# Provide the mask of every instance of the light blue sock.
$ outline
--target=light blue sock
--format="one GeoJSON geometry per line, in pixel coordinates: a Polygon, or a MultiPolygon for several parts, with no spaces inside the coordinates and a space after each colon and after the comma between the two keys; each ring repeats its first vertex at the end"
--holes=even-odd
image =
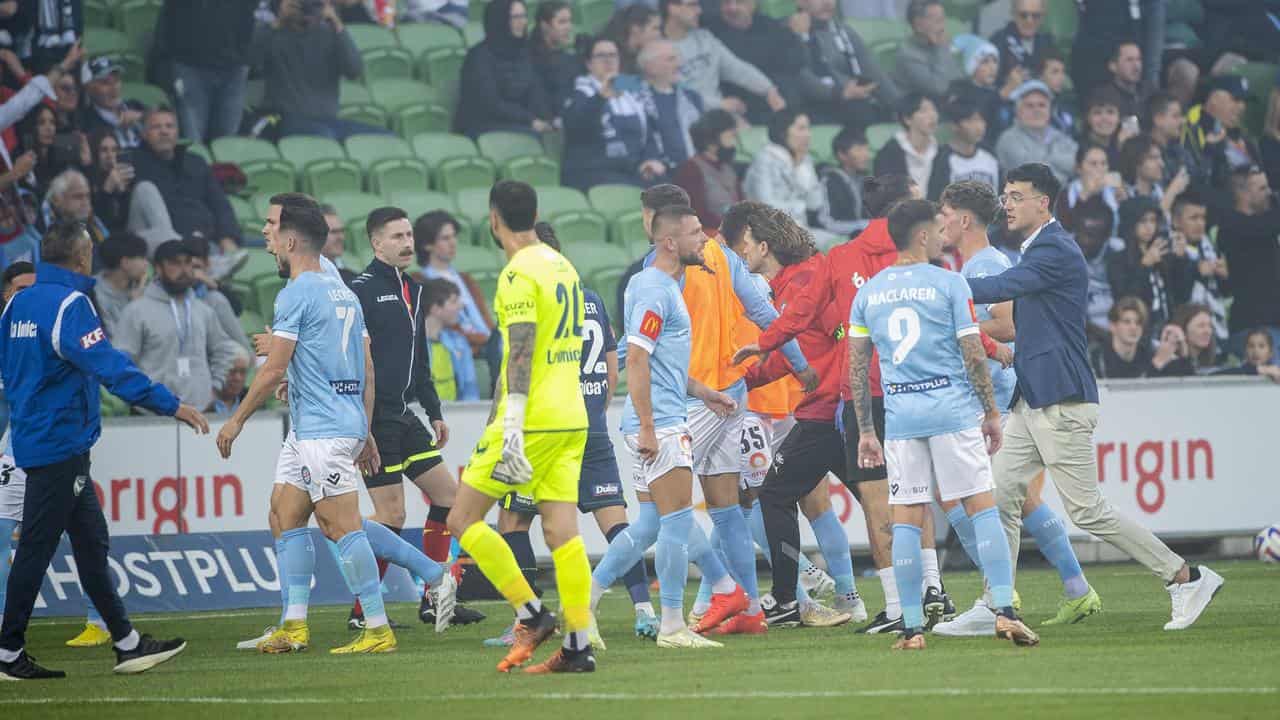
{"type": "Polygon", "coordinates": [[[287,584],[287,596],[284,619],[289,620],[306,620],[315,563],[315,551],[311,531],[307,528],[297,528],[283,533],[281,538],[285,545],[285,577],[287,584]]]}
{"type": "Polygon", "coordinates": [[[408,570],[430,586],[435,585],[444,573],[443,567],[428,557],[419,549],[406,541],[399,535],[380,523],[366,519],[363,523],[363,528],[375,557],[383,559],[408,570]]]}
{"type": "Polygon", "coordinates": [[[991,507],[970,515],[973,527],[982,570],[990,590],[995,609],[1012,607],[1012,567],[1008,542],[996,507],[991,507]]]}
{"type": "Polygon", "coordinates": [[[668,610],[683,611],[683,596],[688,574],[689,552],[689,540],[694,523],[692,509],[687,507],[661,517],[655,552],[655,567],[660,587],[660,603],[662,608],[668,610]]]}
{"type": "Polygon", "coordinates": [[[366,533],[362,530],[349,533],[337,541],[342,562],[340,568],[349,588],[360,602],[363,610],[367,628],[375,628],[387,624],[377,563],[366,533]]]}
{"type": "Polygon", "coordinates": [[[641,560],[645,551],[655,543],[659,532],[660,521],[655,503],[650,502],[640,502],[637,519],[614,537],[592,574],[593,582],[599,587],[608,588],[619,578],[626,574],[635,563],[641,560]]]}
{"type": "Polygon", "coordinates": [[[946,513],[947,519],[956,533],[966,554],[978,569],[982,569],[981,561],[977,551],[976,539],[974,533],[973,525],[962,504],[958,504],[946,513]]]}
{"type": "MultiPolygon", "coordinates": [[[[710,604],[713,593],[712,582],[705,573],[701,578],[698,590],[693,607],[695,612],[703,612],[710,604]]],[[[717,529],[713,527],[709,541],[718,558],[723,562],[723,551],[720,545],[720,536],[717,529]]]]}
{"type": "Polygon", "coordinates": [[[3,618],[7,589],[7,582],[11,568],[11,550],[14,531],[19,523],[15,520],[9,519],[0,519],[0,618],[3,618]]]}
{"type": "Polygon", "coordinates": [[[845,595],[856,591],[848,538],[833,510],[829,510],[809,521],[827,564],[827,571],[835,582],[835,592],[839,595],[845,595]]]}
{"type": "Polygon", "coordinates": [[[688,559],[698,566],[703,576],[708,579],[713,585],[726,578],[731,577],[719,555],[712,547],[704,531],[697,522],[693,522],[690,531],[688,542],[688,559]]]}
{"type": "Polygon", "coordinates": [[[758,614],[759,594],[756,571],[756,559],[753,542],[741,507],[735,504],[725,508],[711,508],[709,512],[714,523],[721,535],[728,566],[735,580],[743,587],[748,599],[747,615],[758,614]]]}
{"type": "MultiPolygon", "coordinates": [[[[771,566],[771,558],[767,535],[764,524],[760,502],[757,498],[749,510],[744,510],[744,514],[756,545],[760,547],[766,563],[771,566]]],[[[809,603],[810,599],[802,583],[797,579],[796,590],[796,597],[802,606],[809,603]]],[[[802,576],[813,564],[802,552],[799,558],[799,570],[797,578],[802,576]]]]}
{"type": "Polygon", "coordinates": [[[282,536],[274,540],[274,552],[276,561],[277,575],[278,583],[280,587],[281,601],[281,608],[280,619],[278,625],[282,625],[284,620],[285,610],[288,604],[288,586],[286,570],[286,544],[282,536]]]}
{"type": "Polygon", "coordinates": [[[893,524],[892,556],[894,568],[894,576],[902,609],[904,626],[908,629],[922,629],[924,625],[922,602],[923,569],[920,528],[909,524],[893,524]]]}
{"type": "Polygon", "coordinates": [[[87,608],[86,615],[86,622],[89,624],[93,624],[105,629],[106,625],[105,621],[93,603],[86,596],[86,604],[87,608]]]}
{"type": "Polygon", "coordinates": [[[1066,532],[1063,522],[1047,505],[1042,504],[1024,519],[1024,523],[1034,538],[1041,552],[1057,570],[1063,583],[1066,596],[1073,600],[1087,594],[1089,587],[1066,532]]]}

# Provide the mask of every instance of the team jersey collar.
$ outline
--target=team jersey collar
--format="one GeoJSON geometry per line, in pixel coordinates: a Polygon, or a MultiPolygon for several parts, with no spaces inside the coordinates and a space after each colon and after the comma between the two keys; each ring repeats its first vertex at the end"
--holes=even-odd
{"type": "Polygon", "coordinates": [[[97,281],[93,277],[80,274],[50,263],[40,262],[36,266],[37,282],[41,284],[57,284],[66,286],[86,294],[90,292],[97,281]]]}
{"type": "Polygon", "coordinates": [[[382,261],[376,257],[371,260],[368,271],[394,278],[399,279],[404,273],[388,263],[382,261]]]}

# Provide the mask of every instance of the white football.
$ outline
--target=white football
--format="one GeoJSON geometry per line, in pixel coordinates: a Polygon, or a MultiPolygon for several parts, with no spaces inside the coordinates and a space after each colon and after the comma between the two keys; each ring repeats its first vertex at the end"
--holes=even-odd
{"type": "Polygon", "coordinates": [[[1255,554],[1261,561],[1271,563],[1280,563],[1280,524],[1274,524],[1259,531],[1255,538],[1254,546],[1255,554]]]}

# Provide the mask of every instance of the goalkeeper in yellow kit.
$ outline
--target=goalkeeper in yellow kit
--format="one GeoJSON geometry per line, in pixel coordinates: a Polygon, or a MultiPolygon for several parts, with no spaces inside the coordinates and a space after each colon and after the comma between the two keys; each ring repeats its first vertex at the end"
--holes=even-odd
{"type": "Polygon", "coordinates": [[[490,192],[490,231],[509,259],[500,276],[494,304],[505,350],[493,414],[467,466],[447,525],[460,544],[516,611],[515,642],[497,668],[506,673],[530,660],[535,649],[556,631],[556,618],[535,596],[505,540],[483,520],[496,500],[515,490],[537,504],[547,545],[551,548],[564,623],[564,646],[544,662],[525,668],[526,673],[593,672],[596,664],[588,639],[591,570],[577,524],[577,492],[589,420],[578,384],[584,308],[578,273],[564,257],[536,239],[537,196],[532,187],[522,182],[501,181],[490,192]]]}

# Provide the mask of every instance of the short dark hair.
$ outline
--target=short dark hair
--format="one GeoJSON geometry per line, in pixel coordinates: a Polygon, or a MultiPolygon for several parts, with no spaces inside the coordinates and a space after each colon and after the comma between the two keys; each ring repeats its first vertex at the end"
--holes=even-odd
{"type": "Polygon", "coordinates": [[[455,233],[461,231],[461,226],[455,217],[445,210],[433,210],[422,215],[414,222],[414,235],[415,251],[419,265],[425,267],[429,261],[429,248],[434,246],[438,236],[445,226],[450,225],[454,227],[455,233]]]}
{"type": "Polygon", "coordinates": [[[1143,126],[1146,130],[1150,131],[1154,124],[1154,117],[1164,113],[1174,104],[1181,104],[1180,100],[1171,94],[1165,91],[1157,91],[1147,98],[1146,102],[1144,103],[1143,126]]]}
{"type": "Polygon", "coordinates": [[[948,121],[957,124],[971,118],[976,114],[981,114],[981,109],[973,100],[963,97],[956,97],[946,104],[944,115],[948,121]]]}
{"type": "Polygon", "coordinates": [[[1127,45],[1132,45],[1136,47],[1141,55],[1142,51],[1141,45],[1135,39],[1129,38],[1123,38],[1112,45],[1110,54],[1108,56],[1108,62],[1116,61],[1119,57],[1121,49],[1127,45]]]}
{"type": "Polygon", "coordinates": [[[317,203],[312,202],[311,207],[303,207],[286,205],[282,207],[278,230],[282,234],[288,231],[294,231],[299,236],[312,252],[319,253],[327,241],[328,226],[317,203]]]}
{"type": "Polygon", "coordinates": [[[1078,166],[1083,163],[1088,154],[1095,150],[1103,152],[1108,158],[1108,167],[1110,157],[1106,147],[1093,142],[1085,141],[1079,144],[1075,156],[1075,165],[1078,166]]]}
{"type": "Polygon", "coordinates": [[[339,214],[335,206],[331,204],[327,203],[320,203],[320,209],[323,215],[333,215],[338,216],[339,214]]]}
{"type": "Polygon", "coordinates": [[[1121,94],[1118,88],[1111,85],[1105,85],[1096,88],[1088,95],[1084,109],[1087,124],[1087,115],[1096,107],[1115,107],[1118,111],[1125,103],[1125,99],[1121,94]]]}
{"type": "Polygon", "coordinates": [[[534,224],[534,231],[540,242],[552,248],[558,252],[561,252],[561,244],[551,224],[544,221],[540,221],[534,224]]]}
{"type": "Polygon", "coordinates": [[[1255,327],[1248,330],[1245,337],[1246,342],[1256,335],[1261,335],[1265,340],[1269,348],[1274,352],[1275,348],[1274,339],[1269,329],[1265,327],[1255,327]]]}
{"type": "Polygon", "coordinates": [[[937,215],[937,206],[932,201],[908,199],[897,204],[890,211],[888,217],[889,232],[896,248],[901,251],[908,249],[918,226],[924,223],[933,222],[937,215]]]}
{"type": "Polygon", "coordinates": [[[905,125],[906,119],[915,114],[920,110],[924,102],[928,101],[932,102],[927,96],[922,93],[916,92],[910,92],[903,95],[895,104],[895,117],[899,123],[905,125]]]}
{"type": "Polygon", "coordinates": [[[770,116],[767,125],[767,136],[770,141],[785,148],[787,132],[800,116],[807,114],[793,106],[789,105],[770,116]]]}
{"type": "Polygon", "coordinates": [[[654,211],[670,205],[691,205],[691,198],[684,189],[674,184],[658,184],[642,190],[640,194],[640,198],[643,208],[654,211]]]}
{"type": "Polygon", "coordinates": [[[444,304],[452,297],[460,294],[458,287],[450,280],[446,278],[432,278],[424,281],[423,286],[427,306],[432,307],[444,304]]]}
{"type": "Polygon", "coordinates": [[[849,126],[845,126],[832,138],[832,151],[833,157],[846,152],[852,147],[856,145],[867,145],[868,143],[865,133],[862,129],[849,126]]]}
{"type": "Polygon", "coordinates": [[[818,250],[810,233],[796,224],[786,213],[763,203],[755,201],[744,201],[732,205],[724,215],[721,228],[723,238],[732,248],[744,240],[746,228],[750,227],[754,240],[768,244],[770,253],[784,266],[800,262],[812,256],[818,250]]]}
{"type": "Polygon", "coordinates": [[[2,286],[7,289],[14,280],[21,275],[32,274],[36,272],[34,264],[27,261],[17,261],[6,267],[3,273],[2,282],[2,286]]]}
{"type": "Polygon", "coordinates": [[[972,213],[977,221],[984,227],[990,225],[996,214],[998,203],[995,193],[989,184],[975,180],[964,180],[949,184],[944,190],[941,196],[940,202],[957,210],[964,210],[972,213]]]}
{"type": "Polygon", "coordinates": [[[146,241],[136,234],[128,232],[122,232],[110,235],[99,245],[99,253],[104,267],[108,269],[118,269],[125,258],[137,257],[145,258],[148,254],[148,247],[146,241]]]}
{"type": "Polygon", "coordinates": [[[1243,192],[1246,188],[1249,179],[1255,175],[1265,173],[1262,169],[1256,165],[1242,165],[1233,169],[1230,176],[1231,189],[1233,196],[1243,192]]]}
{"type": "Polygon", "coordinates": [[[83,222],[71,220],[58,222],[46,232],[41,241],[40,256],[44,262],[60,266],[67,266],[76,259],[77,252],[82,240],[92,242],[87,226],[83,222]]]}
{"type": "Polygon", "coordinates": [[[914,181],[907,175],[898,175],[890,174],[870,177],[866,178],[863,183],[863,192],[867,209],[872,218],[886,217],[892,206],[899,201],[909,198],[914,181]]]}
{"type": "Polygon", "coordinates": [[[286,192],[273,195],[269,200],[269,205],[278,205],[284,208],[288,208],[292,207],[297,208],[310,207],[320,210],[321,208],[318,202],[311,196],[304,193],[294,192],[286,192]]]}
{"type": "Polygon", "coordinates": [[[1061,185],[1047,164],[1036,162],[1030,162],[1015,167],[1006,174],[1005,183],[1020,182],[1027,182],[1037,191],[1050,198],[1051,209],[1061,189],[1061,185]]]}
{"type": "Polygon", "coordinates": [[[502,180],[495,184],[490,191],[489,200],[490,207],[496,210],[505,225],[513,232],[527,232],[532,230],[537,217],[537,194],[532,186],[523,182],[511,180],[502,180]]]}
{"type": "Polygon", "coordinates": [[[1040,51],[1036,60],[1036,65],[1034,69],[1036,78],[1042,78],[1049,62],[1058,62],[1065,65],[1066,61],[1062,52],[1052,45],[1048,45],[1040,51]]]}
{"type": "Polygon", "coordinates": [[[391,222],[402,219],[408,220],[408,214],[401,208],[392,206],[377,207],[368,214],[365,225],[367,237],[371,238],[374,233],[378,231],[391,222]]]}
{"type": "Polygon", "coordinates": [[[1207,208],[1208,204],[1206,200],[1198,191],[1189,189],[1178,195],[1173,202],[1171,209],[1171,214],[1174,218],[1178,217],[1183,208],[1190,206],[1195,206],[1207,208]]]}
{"type": "Polygon", "coordinates": [[[941,0],[911,0],[908,4],[906,10],[906,20],[909,25],[924,15],[928,8],[933,5],[942,5],[941,0]]]}
{"type": "Polygon", "coordinates": [[[691,139],[695,152],[701,152],[718,142],[720,135],[729,130],[736,128],[736,121],[732,114],[722,109],[716,108],[707,112],[692,125],[689,130],[691,139]]]}
{"type": "Polygon", "coordinates": [[[209,243],[202,235],[191,235],[183,239],[183,244],[192,258],[208,259],[209,255],[209,243]]]}
{"type": "Polygon", "coordinates": [[[1121,177],[1128,183],[1136,182],[1137,172],[1152,148],[1158,147],[1150,135],[1144,133],[1132,137],[1126,140],[1120,149],[1118,164],[1121,177]]]}
{"type": "Polygon", "coordinates": [[[688,205],[669,205],[658,209],[655,213],[651,226],[653,235],[656,237],[658,234],[657,230],[661,224],[670,223],[677,223],[681,221],[686,217],[692,217],[697,218],[697,213],[688,205]]]}

